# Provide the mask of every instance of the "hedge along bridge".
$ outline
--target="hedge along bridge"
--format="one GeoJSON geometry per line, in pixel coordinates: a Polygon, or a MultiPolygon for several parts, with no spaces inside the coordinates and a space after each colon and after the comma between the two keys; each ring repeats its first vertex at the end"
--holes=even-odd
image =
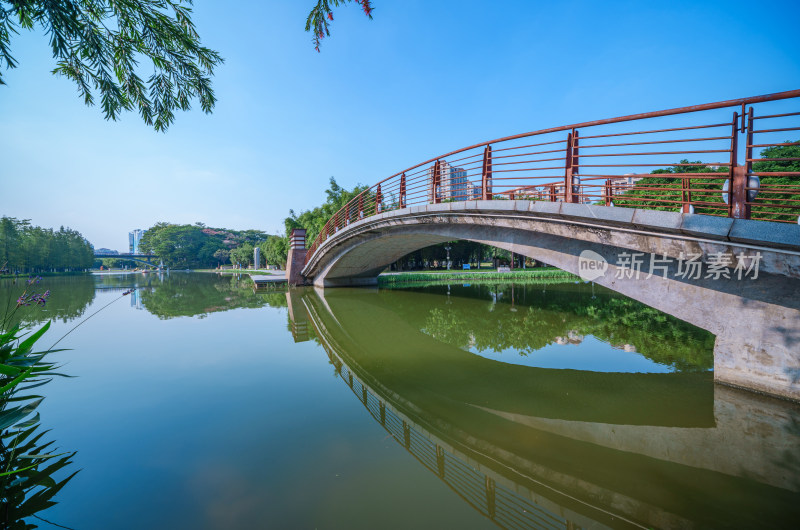
{"type": "Polygon", "coordinates": [[[715,333],[715,380],[800,401],[800,225],[800,171],[792,171],[799,158],[761,158],[761,149],[800,145],[786,137],[800,136],[800,90],[793,91],[615,118],[541,130],[473,145],[423,162],[383,180],[356,196],[331,218],[307,250],[304,230],[293,232],[286,276],[291,284],[310,283],[324,287],[374,284],[381,270],[404,255],[433,244],[460,239],[493,245],[579,274],[584,265],[603,264],[595,282],[715,333]],[[700,268],[700,274],[687,274],[689,261],[700,268]],[[655,169],[668,170],[668,174],[652,174],[655,169]]]}

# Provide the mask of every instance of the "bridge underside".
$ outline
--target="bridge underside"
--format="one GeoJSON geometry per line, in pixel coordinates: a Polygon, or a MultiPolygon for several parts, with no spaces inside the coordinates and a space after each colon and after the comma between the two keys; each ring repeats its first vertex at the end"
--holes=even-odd
{"type": "Polygon", "coordinates": [[[800,296],[800,227],[753,221],[743,221],[706,216],[571,204],[518,201],[477,201],[423,206],[384,214],[359,221],[336,233],[320,246],[301,272],[319,287],[374,284],[381,270],[404,255],[433,244],[460,239],[493,245],[578,274],[580,254],[589,249],[605,259],[609,267],[595,282],[716,334],[714,378],[722,382],[800,401],[800,296]],[[680,277],[681,256],[700,255],[705,266],[699,278],[680,277]],[[732,267],[742,255],[749,264],[758,255],[758,278],[738,277],[732,267]],[[731,266],[724,270],[729,277],[706,274],[715,256],[726,256],[731,266]],[[639,276],[621,266],[633,252],[645,253],[639,276]],[[654,274],[650,276],[651,253],[656,255],[654,274]]]}

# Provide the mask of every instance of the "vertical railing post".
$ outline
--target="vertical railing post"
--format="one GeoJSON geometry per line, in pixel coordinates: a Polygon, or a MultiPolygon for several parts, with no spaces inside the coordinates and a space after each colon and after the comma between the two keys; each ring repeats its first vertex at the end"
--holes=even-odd
{"type": "Polygon", "coordinates": [[[362,192],[359,196],[358,203],[358,215],[359,219],[363,219],[364,217],[364,212],[363,203],[364,193],[366,192],[362,192]]]}
{"type": "MultiPolygon", "coordinates": [[[[746,156],[746,165],[748,176],[752,171],[752,161],[753,127],[754,113],[752,105],[748,111],[746,142],[745,150],[746,156]]],[[[744,116],[742,119],[744,129],[744,116]]]]}
{"type": "Polygon", "coordinates": [[[573,132],[569,132],[567,139],[565,161],[564,197],[564,202],[573,202],[573,181],[572,165],[573,159],[573,147],[572,142],[573,136],[573,132]]]}
{"type": "Polygon", "coordinates": [[[496,514],[496,492],[495,481],[487,475],[485,481],[485,488],[487,508],[487,512],[490,518],[490,519],[494,519],[496,514]]]}
{"type": "Polygon", "coordinates": [[[436,451],[436,455],[437,467],[438,474],[441,479],[445,479],[445,457],[444,450],[441,446],[437,445],[435,447],[436,451]]]}
{"type": "Polygon", "coordinates": [[[685,176],[682,180],[682,213],[691,213],[691,206],[692,201],[691,188],[691,179],[685,176]]]}
{"type": "Polygon", "coordinates": [[[431,176],[430,203],[437,204],[441,202],[441,174],[440,176],[441,169],[440,162],[438,159],[434,164],[431,169],[431,176]]]}
{"type": "Polygon", "coordinates": [[[405,173],[403,173],[400,180],[399,205],[400,209],[407,207],[406,192],[406,177],[405,173]]]}
{"type": "Polygon", "coordinates": [[[375,213],[376,215],[380,213],[381,213],[381,207],[382,197],[381,186],[379,183],[377,186],[376,192],[376,196],[375,213]]]}
{"type": "Polygon", "coordinates": [[[738,122],[739,116],[737,112],[734,112],[732,125],[731,149],[729,175],[729,216],[738,219],[746,219],[750,217],[750,209],[747,203],[747,187],[748,177],[747,164],[739,166],[737,162],[738,142],[738,122]]]}
{"type": "MultiPolygon", "coordinates": [[[[752,105],[748,110],[747,133],[745,139],[745,165],[746,169],[745,174],[745,188],[749,188],[751,179],[753,152],[753,127],[754,113],[752,105]]],[[[751,215],[751,204],[745,204],[745,211],[746,219],[750,219],[751,215]]],[[[748,198],[752,195],[750,190],[745,189],[745,193],[744,194],[746,203],[751,202],[748,198]]],[[[742,117],[743,126],[744,128],[744,113],[742,117]]]]}
{"type": "Polygon", "coordinates": [[[572,177],[573,185],[572,189],[573,195],[573,202],[582,202],[582,190],[579,172],[579,131],[573,128],[572,135],[572,160],[570,165],[572,172],[572,177]]]}
{"type": "Polygon", "coordinates": [[[482,174],[482,189],[481,198],[484,200],[492,200],[493,195],[492,190],[492,150],[491,145],[486,145],[484,152],[482,174]]]}

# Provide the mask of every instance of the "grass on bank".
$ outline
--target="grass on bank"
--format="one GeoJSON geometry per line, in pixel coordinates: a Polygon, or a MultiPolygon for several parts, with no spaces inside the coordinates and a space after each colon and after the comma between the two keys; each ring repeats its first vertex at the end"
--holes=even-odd
{"type": "Polygon", "coordinates": [[[0,274],[0,279],[6,279],[10,278],[25,279],[33,277],[43,277],[66,276],[75,276],[91,274],[91,270],[82,271],[73,271],[47,272],[25,273],[4,273],[0,274]]]}
{"type": "Polygon", "coordinates": [[[579,277],[573,274],[554,267],[517,270],[508,272],[454,271],[428,272],[412,272],[378,276],[378,285],[390,285],[413,282],[424,282],[454,280],[502,280],[507,281],[512,280],[516,283],[550,283],[554,280],[565,281],[580,281],[579,277]]]}

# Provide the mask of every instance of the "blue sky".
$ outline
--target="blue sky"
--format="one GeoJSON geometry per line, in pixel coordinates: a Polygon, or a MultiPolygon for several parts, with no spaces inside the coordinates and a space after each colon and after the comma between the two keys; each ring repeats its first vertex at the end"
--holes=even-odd
{"type": "Polygon", "coordinates": [[[303,26],[313,0],[225,2],[195,1],[195,18],[205,45],[220,51],[226,60],[214,79],[219,102],[212,116],[196,110],[181,114],[166,134],[155,133],[130,112],[117,122],[105,122],[99,109],[84,106],[70,82],[50,75],[54,62],[42,32],[25,32],[11,41],[20,68],[3,73],[8,86],[0,87],[0,213],[48,227],[69,226],[82,232],[96,247],[127,248],[127,231],[165,221],[278,232],[290,208],[299,211],[321,204],[330,176],[348,188],[358,183],[369,184],[423,160],[469,144],[556,125],[800,88],[800,2],[773,2],[767,7],[751,2],[589,2],[374,0],[374,20],[368,21],[355,4],[336,9],[332,32],[318,54],[303,26]]]}

